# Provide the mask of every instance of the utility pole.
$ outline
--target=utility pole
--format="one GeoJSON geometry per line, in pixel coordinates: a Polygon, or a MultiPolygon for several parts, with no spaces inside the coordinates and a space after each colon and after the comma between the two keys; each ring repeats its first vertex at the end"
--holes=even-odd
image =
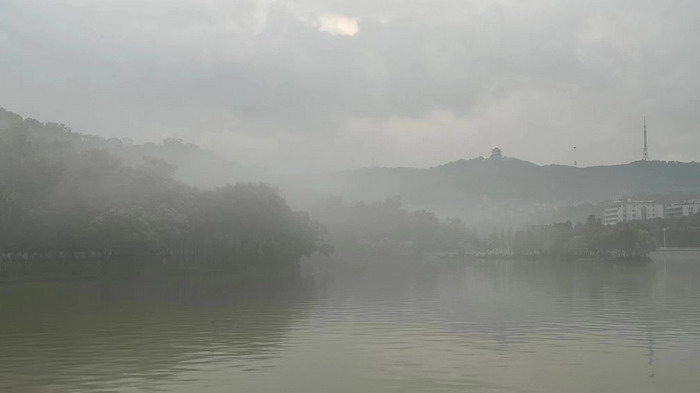
{"type": "Polygon", "coordinates": [[[664,250],[667,248],[666,243],[666,232],[668,228],[664,227],[666,228],[663,228],[663,246],[664,250]]]}

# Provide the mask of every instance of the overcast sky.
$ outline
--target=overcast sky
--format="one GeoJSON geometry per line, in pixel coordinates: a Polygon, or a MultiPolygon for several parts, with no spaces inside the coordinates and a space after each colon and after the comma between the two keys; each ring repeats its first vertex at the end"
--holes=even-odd
{"type": "Polygon", "coordinates": [[[577,145],[577,159],[584,166],[634,161],[642,156],[642,116],[648,116],[651,159],[700,161],[700,2],[693,0],[441,0],[437,1],[357,0],[232,1],[214,0],[0,0],[0,107],[40,120],[63,122],[79,132],[151,142],[174,136],[218,151],[240,162],[276,169],[331,169],[367,166],[374,158],[383,166],[434,166],[451,160],[487,155],[492,146],[500,146],[506,155],[540,163],[573,163],[572,148],[577,145]]]}

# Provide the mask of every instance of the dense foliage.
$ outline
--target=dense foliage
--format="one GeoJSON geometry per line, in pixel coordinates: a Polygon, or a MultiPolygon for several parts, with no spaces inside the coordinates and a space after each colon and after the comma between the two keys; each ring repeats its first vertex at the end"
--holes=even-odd
{"type": "MultiPolygon", "coordinates": [[[[245,183],[208,190],[199,190],[173,179],[176,167],[161,157],[191,157],[197,149],[178,141],[169,141],[161,146],[132,145],[79,134],[60,124],[45,124],[0,110],[0,258],[90,258],[150,256],[163,261],[178,260],[193,265],[207,263],[238,266],[258,261],[291,260],[316,252],[329,253],[332,247],[324,243],[325,228],[305,213],[293,211],[275,189],[261,183],[245,183]],[[154,157],[146,152],[161,152],[154,157]]],[[[459,219],[440,220],[430,211],[406,209],[397,196],[374,203],[348,203],[339,198],[328,198],[313,209],[313,215],[328,226],[331,242],[338,251],[393,255],[476,253],[480,254],[600,257],[635,257],[647,255],[659,242],[661,230],[666,227],[670,246],[696,246],[700,216],[674,220],[649,221],[650,230],[637,224],[604,226],[593,215],[583,224],[562,223],[534,226],[522,231],[494,230],[489,237],[480,238],[459,219]]]]}
{"type": "Polygon", "coordinates": [[[260,260],[292,259],[321,250],[324,228],[305,213],[293,212],[276,190],[267,185],[249,183],[202,191],[171,179],[172,167],[160,158],[146,157],[138,167],[124,165],[114,156],[103,150],[85,148],[80,142],[84,137],[59,124],[44,124],[4,112],[0,118],[0,256],[21,255],[25,258],[48,256],[91,257],[131,257],[144,254],[198,261],[214,261],[225,263],[260,260]]]}
{"type": "Polygon", "coordinates": [[[535,225],[519,231],[508,229],[493,230],[488,236],[478,236],[476,232],[467,228],[459,219],[439,220],[434,214],[424,210],[413,211],[403,207],[399,198],[395,197],[382,201],[368,204],[363,202],[347,203],[339,198],[326,199],[313,210],[315,216],[327,223],[334,246],[343,253],[361,251],[391,255],[431,254],[442,255],[459,255],[466,254],[504,256],[537,256],[599,258],[636,258],[645,256],[655,249],[655,242],[648,229],[640,223],[628,223],[605,227],[596,216],[589,216],[586,222],[574,224],[567,222],[545,225],[535,225]]]}
{"type": "Polygon", "coordinates": [[[700,248],[700,213],[695,215],[673,218],[657,219],[651,220],[647,223],[658,245],[663,247],[665,238],[666,247],[673,248],[700,248]]]}
{"type": "Polygon", "coordinates": [[[460,219],[439,220],[432,212],[424,210],[413,211],[403,207],[399,198],[395,197],[372,203],[355,202],[350,204],[338,197],[330,197],[312,209],[313,214],[328,227],[331,240],[339,252],[356,252],[360,251],[390,255],[408,255],[452,252],[466,249],[468,245],[476,236],[473,232],[467,229],[460,219]]]}
{"type": "Polygon", "coordinates": [[[590,216],[586,222],[574,224],[570,222],[558,223],[550,225],[534,226],[522,231],[516,232],[510,237],[501,238],[501,247],[516,255],[525,255],[536,256],[543,255],[569,257],[598,257],[633,258],[646,256],[657,247],[648,229],[639,223],[625,223],[612,226],[605,226],[594,216],[590,216]]]}

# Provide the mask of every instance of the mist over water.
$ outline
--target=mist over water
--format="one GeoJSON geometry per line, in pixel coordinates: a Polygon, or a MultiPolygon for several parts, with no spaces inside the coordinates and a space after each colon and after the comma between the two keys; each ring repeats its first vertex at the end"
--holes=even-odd
{"type": "Polygon", "coordinates": [[[401,2],[377,0],[148,0],[0,0],[0,393],[220,393],[419,393],[430,392],[635,393],[700,391],[700,160],[698,153],[700,41],[700,2],[607,0],[454,0],[401,2]]]}
{"type": "Polygon", "coordinates": [[[622,392],[690,392],[700,385],[700,309],[696,306],[700,300],[700,256],[695,252],[656,253],[650,263],[628,263],[476,260],[463,262],[409,260],[378,263],[321,264],[307,261],[301,278],[295,282],[232,286],[221,278],[11,284],[0,287],[0,306],[4,316],[0,321],[0,390],[15,392],[133,392],[156,391],[181,392],[356,392],[360,391],[403,392],[563,392],[617,391],[622,392]]]}

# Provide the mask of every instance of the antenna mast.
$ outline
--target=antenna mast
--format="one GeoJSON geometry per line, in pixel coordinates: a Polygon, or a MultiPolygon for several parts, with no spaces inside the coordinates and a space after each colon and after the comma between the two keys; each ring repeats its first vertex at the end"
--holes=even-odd
{"type": "Polygon", "coordinates": [[[643,156],[642,160],[644,161],[648,161],[649,160],[647,142],[647,132],[646,119],[646,115],[644,118],[644,145],[643,156]]]}

